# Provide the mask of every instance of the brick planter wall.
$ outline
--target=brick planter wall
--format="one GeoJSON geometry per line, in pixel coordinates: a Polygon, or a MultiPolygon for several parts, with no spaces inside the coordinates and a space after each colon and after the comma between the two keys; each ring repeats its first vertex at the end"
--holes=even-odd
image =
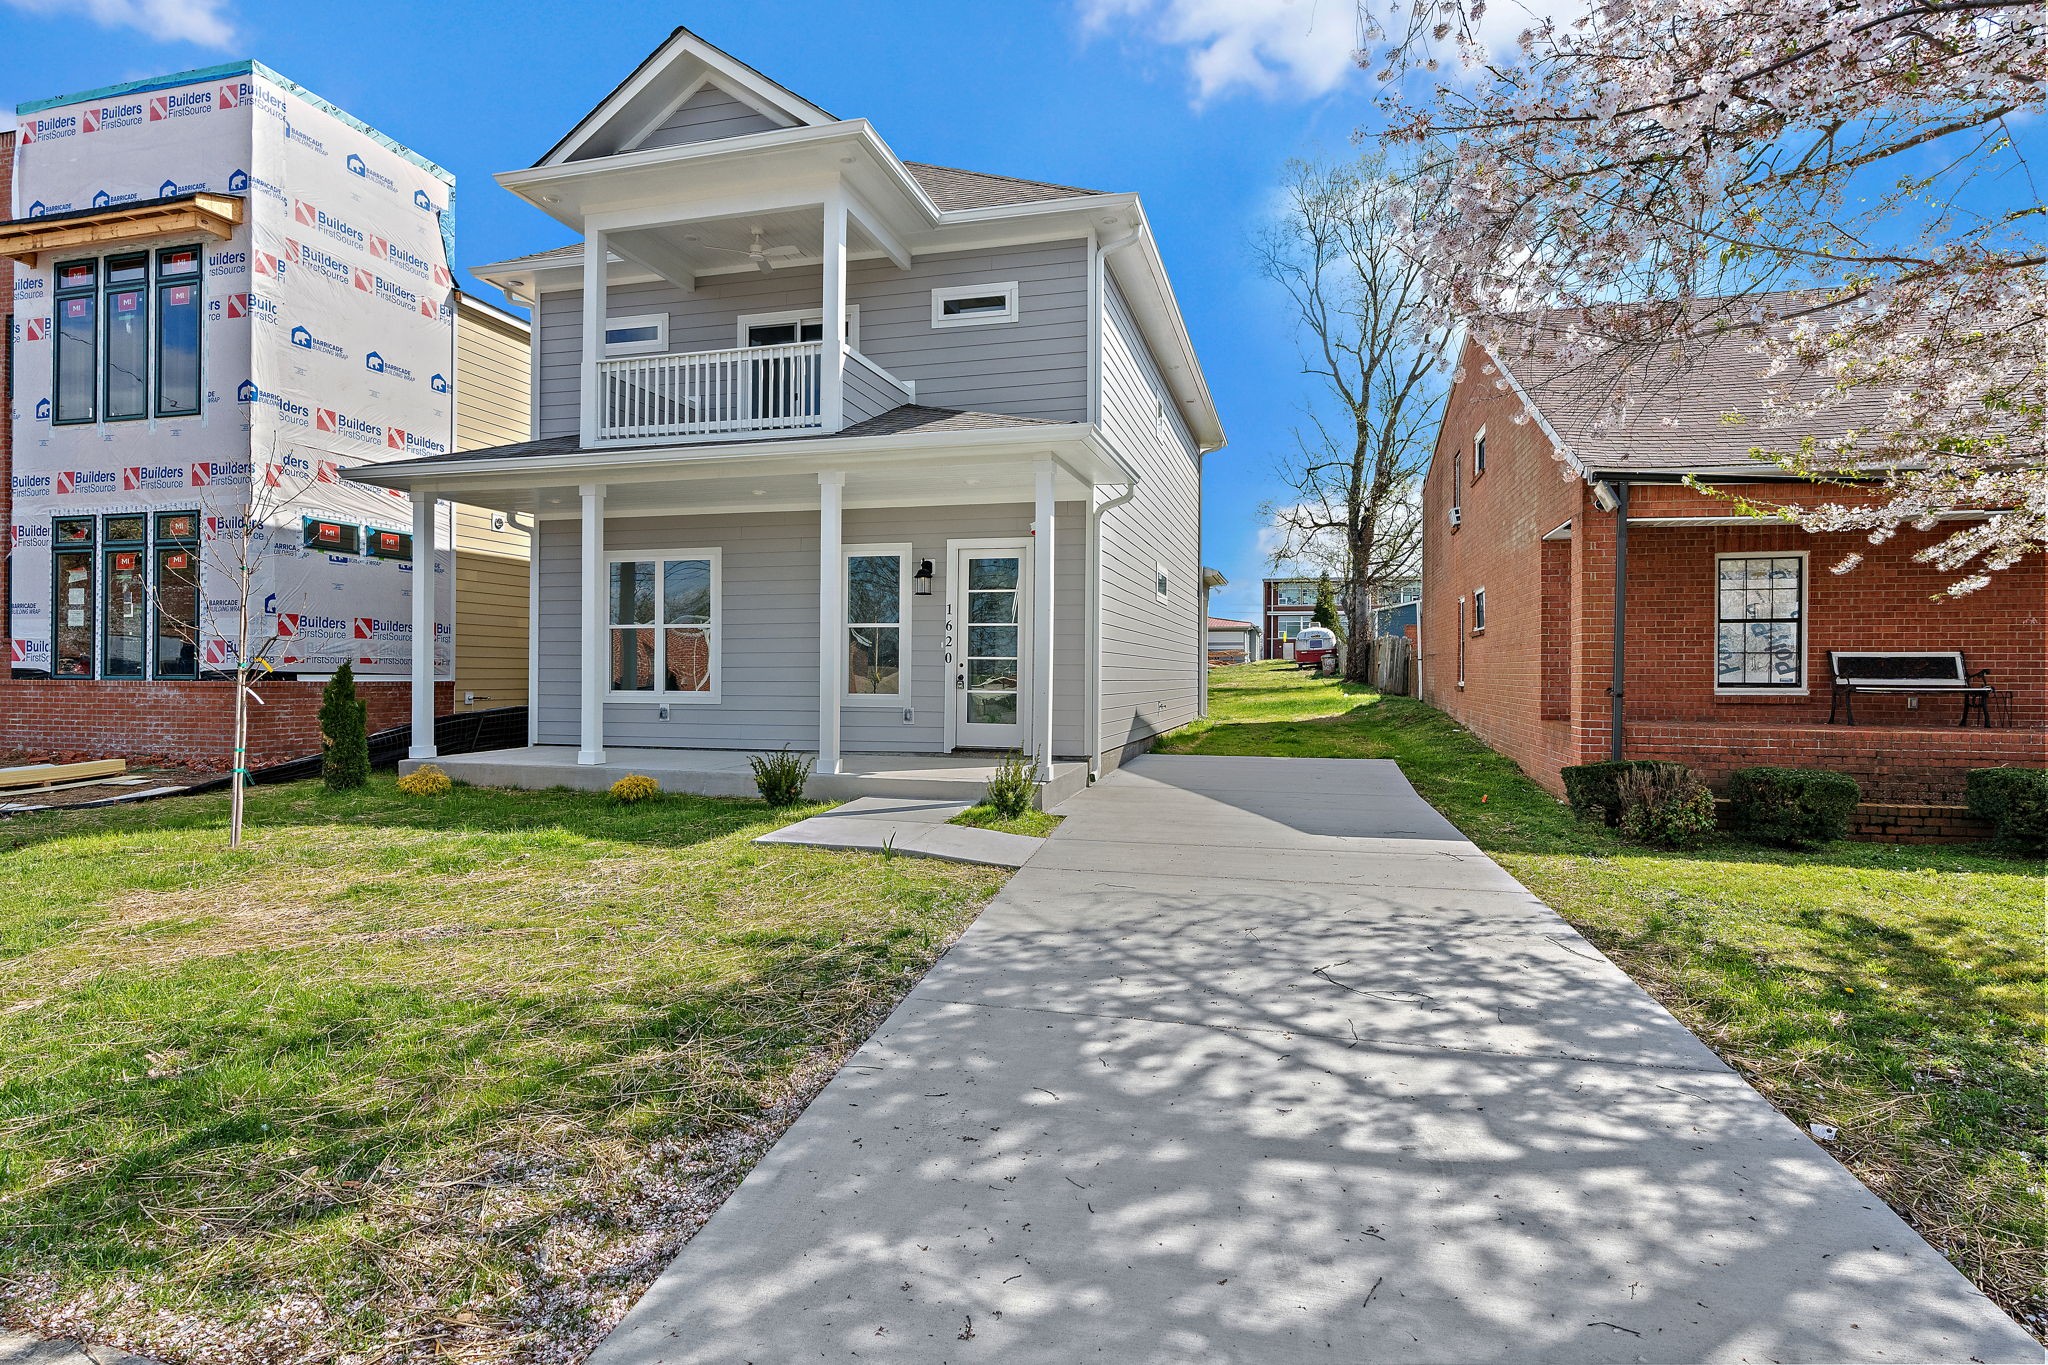
{"type": "MultiPolygon", "coordinates": [[[[126,758],[135,763],[171,763],[222,772],[232,764],[232,683],[223,679],[188,682],[106,682],[0,679],[0,750],[32,757],[126,758]]],[[[318,718],[322,683],[272,680],[256,686],[264,704],[250,706],[250,766],[259,767],[319,752],[318,718]]],[[[359,695],[366,701],[370,732],[405,724],[410,718],[410,684],[404,681],[358,681],[359,695]]],[[[436,685],[436,714],[445,716],[453,710],[452,683],[436,685]]]]}

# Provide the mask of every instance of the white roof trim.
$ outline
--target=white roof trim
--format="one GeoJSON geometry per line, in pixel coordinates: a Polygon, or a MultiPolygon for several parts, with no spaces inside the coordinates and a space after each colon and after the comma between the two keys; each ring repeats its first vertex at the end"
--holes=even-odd
{"type": "Polygon", "coordinates": [[[1484,339],[1474,338],[1491,362],[1500,372],[1523,407],[1550,441],[1560,457],[1580,479],[1590,483],[1594,478],[1578,455],[1555,429],[1529,396],[1511,370],[1484,339]]]}

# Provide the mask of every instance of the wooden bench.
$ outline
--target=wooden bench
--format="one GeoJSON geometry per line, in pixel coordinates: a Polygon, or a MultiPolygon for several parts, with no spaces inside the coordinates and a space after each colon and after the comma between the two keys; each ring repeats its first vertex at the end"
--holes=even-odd
{"type": "Polygon", "coordinates": [[[1990,726],[1989,701],[1993,693],[1988,669],[1967,671],[1962,651],[1828,651],[1833,690],[1828,724],[1835,724],[1838,706],[1844,711],[1847,723],[1854,725],[1853,700],[1857,693],[1905,695],[1961,695],[1963,706],[1958,726],[1966,726],[1972,713],[1978,715],[1986,728],[1990,726]]]}

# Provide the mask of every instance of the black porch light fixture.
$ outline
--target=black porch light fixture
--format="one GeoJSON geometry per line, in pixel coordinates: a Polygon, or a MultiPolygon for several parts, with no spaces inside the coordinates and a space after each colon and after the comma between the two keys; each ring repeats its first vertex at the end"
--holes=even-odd
{"type": "Polygon", "coordinates": [[[932,592],[934,573],[933,561],[928,558],[920,560],[913,578],[915,596],[928,596],[932,592]]]}

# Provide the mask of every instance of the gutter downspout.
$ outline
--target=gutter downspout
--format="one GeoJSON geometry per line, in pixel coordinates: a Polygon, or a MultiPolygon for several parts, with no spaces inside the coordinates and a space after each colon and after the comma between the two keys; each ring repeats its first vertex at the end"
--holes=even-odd
{"type": "Polygon", "coordinates": [[[1089,602],[1087,626],[1090,639],[1087,646],[1089,656],[1087,713],[1090,719],[1090,758],[1088,780],[1091,784],[1101,777],[1103,747],[1100,709],[1103,653],[1102,624],[1103,617],[1100,526],[1102,513],[1129,502],[1134,496],[1138,485],[1135,476],[1122,493],[1103,503],[1092,505],[1089,516],[1088,549],[1089,602]]]}
{"type": "Polygon", "coordinates": [[[1615,568],[1614,598],[1612,612],[1612,652],[1610,694],[1611,727],[1610,759],[1620,761],[1624,756],[1625,649],[1629,495],[1631,486],[1624,481],[1617,484],[1615,568]]]}
{"type": "MultiPolygon", "coordinates": [[[[1106,511],[1131,501],[1139,484],[1135,474],[1122,494],[1096,505],[1091,497],[1086,545],[1088,586],[1087,628],[1086,715],[1090,733],[1088,782],[1092,784],[1101,777],[1103,751],[1101,713],[1103,652],[1102,625],[1101,517],[1106,511]]],[[[1098,432],[1102,430],[1101,395],[1102,348],[1101,335],[1106,313],[1105,266],[1108,255],[1140,240],[1143,230],[1140,226],[1095,246],[1090,270],[1092,351],[1090,420],[1098,432]]]]}

